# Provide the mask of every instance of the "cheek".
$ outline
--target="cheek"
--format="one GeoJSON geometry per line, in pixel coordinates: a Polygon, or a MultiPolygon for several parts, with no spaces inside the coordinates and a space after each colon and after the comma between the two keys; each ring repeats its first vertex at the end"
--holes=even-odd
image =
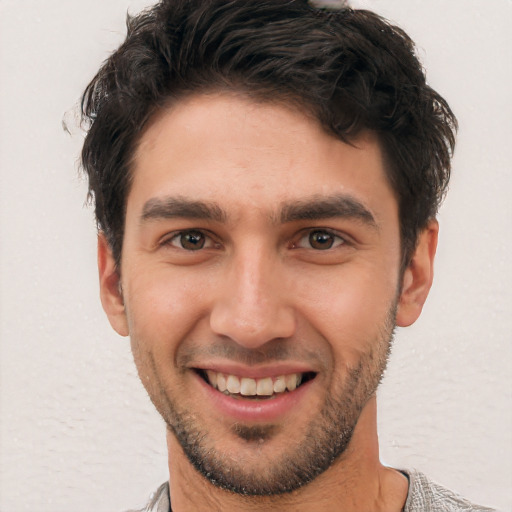
{"type": "Polygon", "coordinates": [[[165,351],[179,343],[204,315],[206,311],[201,302],[202,294],[196,279],[183,277],[179,279],[170,272],[163,271],[149,272],[135,274],[126,293],[126,307],[131,337],[137,339],[139,343],[143,342],[148,349],[151,344],[154,351],[165,351]]]}
{"type": "Polygon", "coordinates": [[[389,329],[388,323],[390,313],[396,301],[397,274],[390,272],[376,272],[363,265],[359,267],[352,265],[337,270],[324,278],[307,279],[303,277],[301,284],[297,290],[297,303],[302,315],[328,342],[335,359],[343,359],[346,365],[354,366],[360,358],[361,354],[370,352],[389,329]]]}

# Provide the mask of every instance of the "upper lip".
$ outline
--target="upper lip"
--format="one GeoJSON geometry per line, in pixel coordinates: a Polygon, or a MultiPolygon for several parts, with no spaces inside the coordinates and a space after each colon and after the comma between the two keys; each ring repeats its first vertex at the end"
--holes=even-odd
{"type": "Polygon", "coordinates": [[[311,372],[316,373],[315,369],[308,365],[301,363],[283,362],[279,362],[266,365],[249,366],[231,362],[218,362],[214,363],[208,363],[193,365],[192,367],[197,370],[209,370],[229,375],[259,379],[267,377],[275,378],[283,375],[287,375],[297,373],[299,374],[311,372]]]}

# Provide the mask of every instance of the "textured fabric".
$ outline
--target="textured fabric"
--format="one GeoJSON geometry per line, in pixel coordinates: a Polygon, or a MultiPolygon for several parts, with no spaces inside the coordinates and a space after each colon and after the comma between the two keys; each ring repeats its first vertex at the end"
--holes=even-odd
{"type": "Polygon", "coordinates": [[[404,512],[490,512],[494,510],[476,505],[447,489],[431,481],[423,474],[414,470],[401,470],[409,479],[409,490],[408,495],[404,509],[404,512]]]}
{"type": "Polygon", "coordinates": [[[149,503],[142,509],[138,510],[126,511],[129,512],[172,512],[170,505],[169,494],[169,486],[168,482],[163,483],[150,497],[149,503]]]}
{"type": "MultiPolygon", "coordinates": [[[[414,470],[401,470],[409,478],[409,488],[408,495],[403,512],[493,512],[494,509],[479,506],[471,503],[462,497],[431,481],[423,474],[414,470]]],[[[137,512],[171,512],[169,496],[169,487],[167,482],[159,487],[157,491],[151,496],[150,501],[146,507],[137,512]]]]}

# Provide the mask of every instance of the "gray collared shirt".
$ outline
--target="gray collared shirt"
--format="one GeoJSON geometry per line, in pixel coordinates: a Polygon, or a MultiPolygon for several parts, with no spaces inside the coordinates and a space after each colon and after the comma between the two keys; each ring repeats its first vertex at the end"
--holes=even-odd
{"type": "MultiPolygon", "coordinates": [[[[408,495],[404,509],[404,512],[496,512],[495,509],[488,508],[476,505],[453,492],[431,481],[423,474],[415,470],[400,470],[409,478],[409,488],[408,495]]],[[[148,504],[138,512],[172,512],[169,495],[169,486],[167,482],[160,486],[156,492],[152,495],[148,504]]],[[[200,512],[209,512],[207,511],[197,511],[200,512]]]]}

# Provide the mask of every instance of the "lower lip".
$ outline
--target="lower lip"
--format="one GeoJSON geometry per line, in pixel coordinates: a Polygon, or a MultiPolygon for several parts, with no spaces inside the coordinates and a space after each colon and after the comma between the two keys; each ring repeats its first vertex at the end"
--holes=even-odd
{"type": "Polygon", "coordinates": [[[315,379],[313,379],[303,384],[293,391],[287,391],[279,394],[273,398],[259,400],[238,398],[234,398],[219,391],[207,383],[201,376],[197,375],[200,384],[207,395],[207,401],[212,404],[222,415],[230,417],[238,421],[253,422],[269,422],[277,419],[296,409],[305,396],[315,379]]]}

